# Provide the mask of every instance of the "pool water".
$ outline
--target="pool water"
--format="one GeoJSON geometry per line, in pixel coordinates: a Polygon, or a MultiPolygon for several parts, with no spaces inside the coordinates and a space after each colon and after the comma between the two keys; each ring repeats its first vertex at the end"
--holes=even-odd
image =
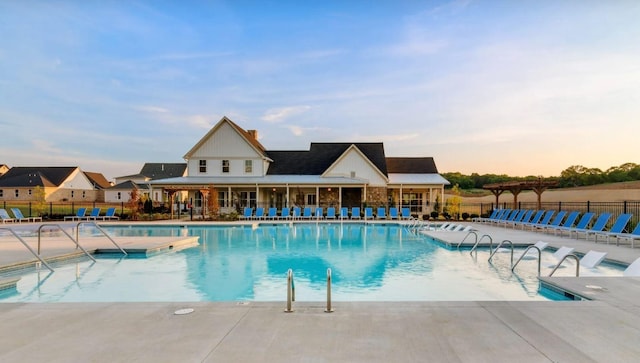
{"type": "MultiPolygon", "coordinates": [[[[332,271],[332,297],[334,301],[426,301],[547,300],[551,295],[539,293],[536,262],[521,262],[514,275],[510,269],[507,254],[496,255],[492,263],[486,262],[490,251],[484,250],[471,257],[468,251],[449,250],[427,237],[415,235],[399,225],[321,223],[271,224],[273,225],[250,226],[130,227],[110,227],[106,229],[116,240],[122,236],[200,236],[200,246],[140,258],[135,256],[97,255],[97,262],[84,259],[55,264],[55,273],[44,270],[22,271],[17,288],[0,292],[1,302],[228,301],[284,301],[286,297],[287,270],[292,268],[297,301],[322,301],[326,299],[327,269],[332,271]]],[[[621,275],[621,268],[602,265],[596,271],[581,269],[581,275],[621,275]]],[[[544,253],[542,275],[548,275],[551,253],[544,253]]],[[[575,270],[570,266],[555,273],[559,276],[570,276],[575,270]]]]}

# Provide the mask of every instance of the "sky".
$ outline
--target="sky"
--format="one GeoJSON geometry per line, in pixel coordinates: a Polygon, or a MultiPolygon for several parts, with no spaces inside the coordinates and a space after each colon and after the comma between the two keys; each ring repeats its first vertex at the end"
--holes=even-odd
{"type": "Polygon", "coordinates": [[[15,166],[80,166],[83,170],[103,173],[108,179],[138,173],[145,162],[184,162],[183,156],[225,115],[244,129],[258,129],[259,140],[267,150],[308,150],[310,142],[383,142],[387,157],[434,157],[440,172],[556,176],[574,164],[603,170],[629,162],[640,162],[640,1],[506,1],[314,1],[194,1],[0,0],[0,164],[15,166]]]}

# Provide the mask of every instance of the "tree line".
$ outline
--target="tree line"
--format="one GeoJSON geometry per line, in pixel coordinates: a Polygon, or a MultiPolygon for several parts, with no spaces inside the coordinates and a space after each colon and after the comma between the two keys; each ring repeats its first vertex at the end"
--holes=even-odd
{"type": "MultiPolygon", "coordinates": [[[[561,172],[560,176],[548,177],[541,178],[546,181],[558,181],[558,188],[585,186],[607,183],[611,183],[640,180],[640,165],[633,163],[625,163],[619,166],[613,166],[604,171],[598,168],[590,168],[580,165],[574,165],[567,168],[561,172]]],[[[483,174],[473,173],[470,175],[465,175],[458,172],[442,173],[444,178],[451,182],[450,188],[456,185],[461,189],[480,189],[487,184],[514,181],[520,181],[537,180],[541,177],[531,175],[523,177],[515,177],[503,174],[483,174]]]]}

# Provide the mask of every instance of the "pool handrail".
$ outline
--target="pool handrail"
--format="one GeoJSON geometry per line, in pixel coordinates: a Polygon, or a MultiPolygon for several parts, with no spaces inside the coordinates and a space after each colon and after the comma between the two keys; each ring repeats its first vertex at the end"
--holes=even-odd
{"type": "Polygon", "coordinates": [[[77,223],[76,228],[76,239],[79,244],[79,229],[80,225],[84,224],[88,224],[92,225],[98,230],[114,244],[124,255],[128,255],[128,253],[117,244],[98,224],[93,221],[81,221],[77,223]]]}
{"type": "Polygon", "coordinates": [[[52,267],[37,253],[12,229],[8,227],[0,227],[0,230],[7,230],[23,244],[36,258],[52,272],[54,271],[52,267]]]}
{"type": "Polygon", "coordinates": [[[75,239],[66,231],[64,229],[61,225],[54,223],[42,223],[38,228],[38,236],[37,251],[39,255],[41,251],[41,234],[43,227],[49,226],[56,227],[61,231],[70,239],[75,243],[76,247],[77,248],[81,249],[82,252],[95,262],[96,261],[94,257],[89,254],[79,243],[77,239],[75,239]]]}
{"type": "Polygon", "coordinates": [[[579,277],[580,261],[580,259],[574,254],[566,254],[560,261],[551,272],[549,275],[550,278],[560,266],[566,259],[570,257],[576,260],[576,277],[579,277]]]}

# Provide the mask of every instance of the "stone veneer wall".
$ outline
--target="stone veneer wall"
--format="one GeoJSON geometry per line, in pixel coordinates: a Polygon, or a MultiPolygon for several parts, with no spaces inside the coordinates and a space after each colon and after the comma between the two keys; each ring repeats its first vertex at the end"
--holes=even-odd
{"type": "Polygon", "coordinates": [[[367,206],[371,207],[386,206],[388,201],[387,198],[387,187],[368,187],[367,190],[366,200],[367,206]]]}

